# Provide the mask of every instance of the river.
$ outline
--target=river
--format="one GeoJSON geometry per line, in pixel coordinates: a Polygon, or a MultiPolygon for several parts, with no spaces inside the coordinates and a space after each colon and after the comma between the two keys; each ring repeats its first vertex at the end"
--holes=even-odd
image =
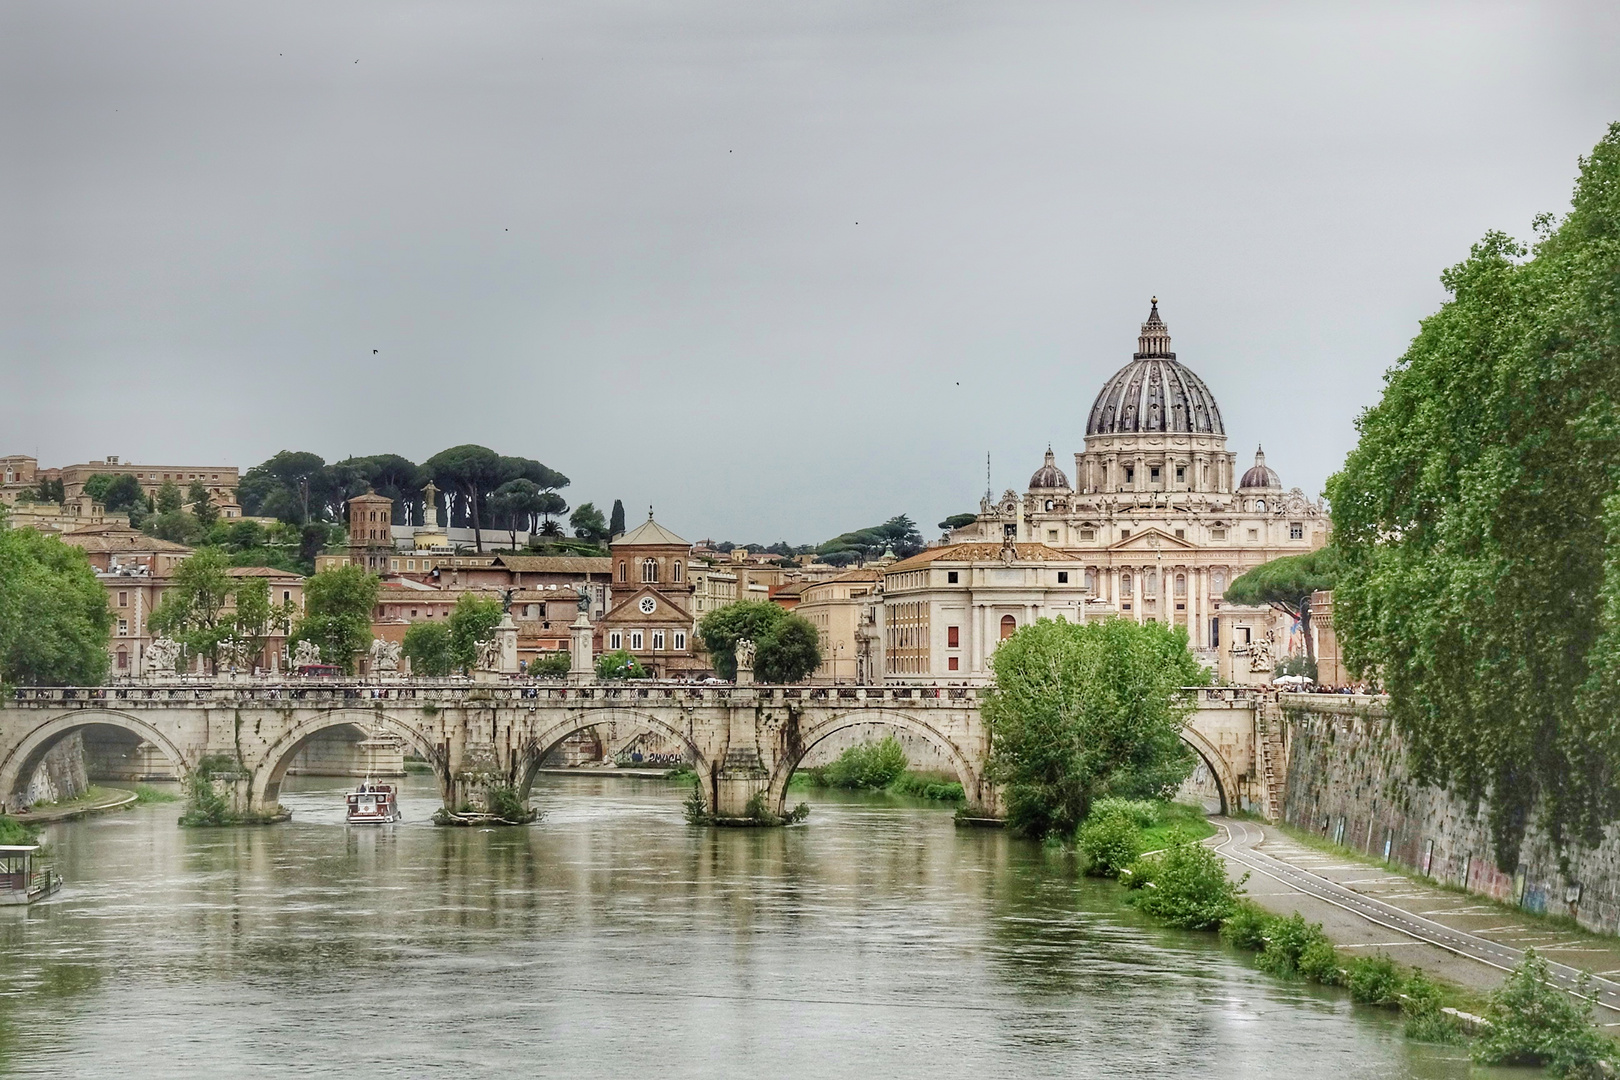
{"type": "Polygon", "coordinates": [[[1067,858],[996,831],[957,830],[948,810],[896,797],[812,793],[810,822],[783,830],[700,830],[681,820],[682,786],[656,781],[542,775],[534,788],[545,817],[531,828],[480,831],[432,828],[433,784],[416,776],[406,781],[402,825],[351,829],[342,825],[340,779],[293,778],[282,792],[295,820],[274,827],[180,830],[177,804],[159,804],[49,828],[47,837],[68,886],[33,909],[0,909],[0,1068],[20,1077],[548,1076],[567,1077],[1196,1077],[1297,1080],[1302,1065],[1360,1079],[1472,1077],[1463,1051],[1408,1043],[1391,1014],[1351,1005],[1341,993],[1271,980],[1211,936],[1160,929],[1119,904],[1117,886],[1077,878],[1067,858]]]}

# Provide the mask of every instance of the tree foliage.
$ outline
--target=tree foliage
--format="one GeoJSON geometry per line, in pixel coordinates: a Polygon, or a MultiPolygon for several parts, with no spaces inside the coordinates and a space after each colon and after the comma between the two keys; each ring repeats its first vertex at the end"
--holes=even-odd
{"type": "Polygon", "coordinates": [[[1009,824],[1025,834],[1071,836],[1098,795],[1159,796],[1176,787],[1191,771],[1195,760],[1179,736],[1192,704],[1180,688],[1208,682],[1208,672],[1190,655],[1185,628],[1115,619],[1082,625],[1042,620],[1020,630],[998,647],[992,660],[996,683],[981,707],[992,734],[991,774],[1004,785],[1009,824]]]}
{"type": "Polygon", "coordinates": [[[1335,593],[1335,621],[1352,666],[1379,670],[1420,779],[1453,784],[1464,797],[1488,799],[1497,864],[1512,869],[1526,825],[1534,812],[1560,847],[1575,833],[1591,841],[1620,811],[1620,586],[1620,288],[1620,130],[1618,123],[1582,164],[1570,214],[1556,225],[1543,215],[1533,259],[1508,237],[1492,232],[1441,279],[1453,297],[1429,319],[1387,378],[1381,402],[1359,418],[1360,442],[1329,485],[1335,538],[1345,563],[1335,593]]]}
{"type": "Polygon", "coordinates": [[[577,538],[599,545],[609,539],[609,525],[599,509],[592,502],[586,502],[579,505],[570,516],[569,523],[577,538]]]}
{"type": "Polygon", "coordinates": [[[943,531],[949,531],[960,528],[973,523],[978,520],[978,515],[974,513],[959,513],[948,517],[939,523],[937,527],[943,531]]]}
{"type": "Polygon", "coordinates": [[[152,633],[173,639],[184,647],[188,655],[207,657],[211,671],[217,672],[220,648],[233,631],[232,623],[224,616],[235,584],[228,573],[229,562],[224,553],[215,548],[202,548],[179,564],[174,573],[173,583],[149,617],[148,626],[152,633]]]}
{"type": "Polygon", "coordinates": [[[624,506],[621,500],[615,498],[611,511],[609,527],[609,539],[623,534],[626,530],[626,518],[624,506]]]}
{"type": "Polygon", "coordinates": [[[453,667],[450,648],[450,632],[444,622],[420,622],[408,627],[403,639],[402,651],[409,660],[412,675],[426,677],[442,677],[448,675],[453,667]]]}
{"type": "Polygon", "coordinates": [[[110,660],[108,647],[112,617],[107,601],[107,595],[83,551],[29,529],[11,529],[0,525],[0,682],[13,685],[95,685],[105,680],[110,660]]]}
{"type": "Polygon", "coordinates": [[[1310,634],[1311,598],[1313,592],[1333,589],[1338,577],[1338,557],[1335,548],[1327,547],[1311,552],[1280,557],[1252,568],[1226,586],[1223,596],[1225,601],[1238,604],[1270,606],[1299,621],[1308,659],[1315,661],[1314,643],[1310,634]]]}
{"type": "Polygon", "coordinates": [[[491,638],[495,627],[500,623],[503,612],[500,600],[464,593],[458,600],[448,619],[450,644],[449,651],[452,666],[464,670],[473,668],[477,661],[477,643],[491,638]]]}
{"type": "Polygon", "coordinates": [[[621,679],[641,679],[650,678],[649,674],[629,651],[621,649],[602,654],[596,661],[596,672],[599,678],[616,680],[621,679]]]}
{"type": "Polygon", "coordinates": [[[752,640],[756,647],[754,670],[757,681],[773,683],[794,683],[802,680],[817,668],[821,661],[819,635],[812,623],[768,601],[738,601],[711,612],[700,622],[698,630],[717,674],[721,678],[736,679],[736,645],[739,640],[752,640]]]}
{"type": "Polygon", "coordinates": [[[816,553],[828,562],[841,563],[851,561],[863,562],[881,557],[891,549],[896,557],[904,559],[923,550],[925,542],[915,523],[907,515],[901,514],[879,525],[842,534],[816,547],[816,553]]]}
{"type": "Polygon", "coordinates": [[[378,578],[358,565],[345,565],[324,570],[308,579],[305,586],[305,615],[298,623],[289,639],[290,646],[300,640],[309,640],[320,647],[323,662],[336,665],[346,674],[353,674],[357,657],[370,646],[372,614],[377,602],[380,587],[378,578]]]}

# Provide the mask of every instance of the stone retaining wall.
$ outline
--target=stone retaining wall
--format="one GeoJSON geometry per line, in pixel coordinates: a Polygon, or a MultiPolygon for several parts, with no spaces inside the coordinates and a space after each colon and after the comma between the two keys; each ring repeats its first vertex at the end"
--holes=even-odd
{"type": "Polygon", "coordinates": [[[30,803],[61,802],[81,797],[88,791],[89,783],[86,772],[84,743],[80,734],[75,732],[62,740],[45,754],[34,776],[28,785],[27,798],[30,803]]]}
{"type": "Polygon", "coordinates": [[[1557,854],[1532,819],[1517,866],[1506,871],[1494,863],[1485,806],[1472,807],[1449,791],[1414,784],[1406,767],[1404,748],[1380,702],[1337,700],[1329,696],[1283,695],[1288,765],[1283,817],[1288,824],[1480,894],[1536,912],[1570,915],[1587,928],[1609,933],[1620,932],[1620,826],[1611,827],[1597,848],[1573,847],[1568,878],[1560,872],[1557,854]]]}

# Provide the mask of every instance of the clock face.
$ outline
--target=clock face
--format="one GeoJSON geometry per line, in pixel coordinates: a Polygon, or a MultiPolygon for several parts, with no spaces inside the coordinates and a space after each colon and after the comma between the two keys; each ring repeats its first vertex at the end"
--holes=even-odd
{"type": "Polygon", "coordinates": [[[656,602],[654,598],[650,596],[644,596],[639,603],[639,610],[644,614],[652,614],[656,609],[656,602]]]}

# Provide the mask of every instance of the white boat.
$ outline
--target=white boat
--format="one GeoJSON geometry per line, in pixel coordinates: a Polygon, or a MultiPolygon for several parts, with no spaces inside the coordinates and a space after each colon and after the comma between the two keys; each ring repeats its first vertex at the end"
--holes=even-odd
{"type": "Polygon", "coordinates": [[[50,867],[35,867],[34,857],[39,845],[0,845],[0,906],[28,905],[55,892],[62,886],[62,878],[50,867]]]}
{"type": "Polygon", "coordinates": [[[382,824],[398,822],[402,819],[397,800],[397,792],[394,786],[375,783],[368,778],[356,790],[346,795],[347,807],[346,821],[350,824],[382,824]]]}

